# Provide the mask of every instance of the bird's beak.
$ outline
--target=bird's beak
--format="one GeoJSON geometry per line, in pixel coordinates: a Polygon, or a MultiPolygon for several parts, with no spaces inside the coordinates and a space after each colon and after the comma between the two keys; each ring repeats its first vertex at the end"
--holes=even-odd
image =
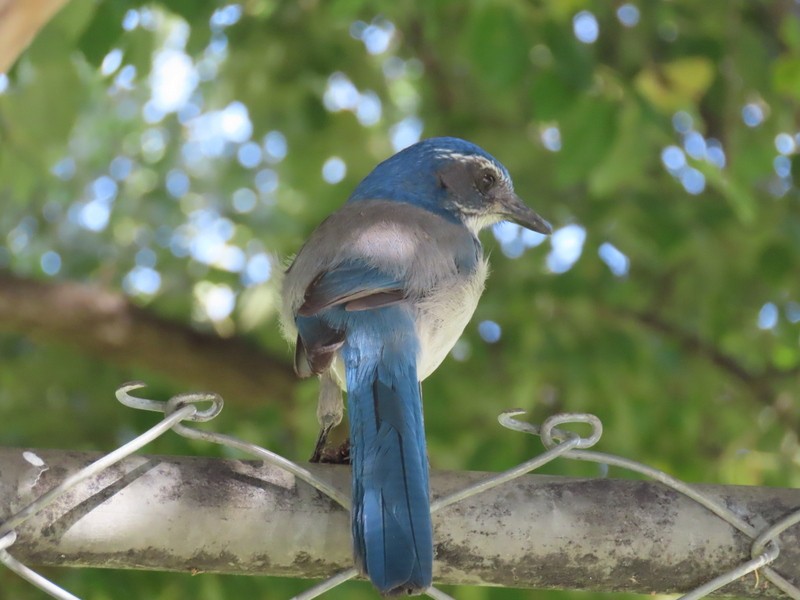
{"type": "Polygon", "coordinates": [[[502,216],[507,219],[527,229],[544,234],[548,234],[552,233],[552,226],[537,213],[529,207],[514,193],[510,192],[502,198],[500,204],[502,216]]]}

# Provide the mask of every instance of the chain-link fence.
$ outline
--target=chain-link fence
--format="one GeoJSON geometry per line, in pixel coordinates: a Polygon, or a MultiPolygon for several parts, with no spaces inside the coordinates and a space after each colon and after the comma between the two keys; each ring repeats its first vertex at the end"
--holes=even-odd
{"type": "MultiPolygon", "coordinates": [[[[795,491],[689,485],[635,461],[588,450],[600,440],[603,425],[595,415],[557,414],[538,427],[517,419],[524,411],[507,411],[498,420],[506,429],[541,436],[545,452],[505,472],[490,475],[454,474],[432,477],[438,581],[532,587],[542,584],[561,587],[656,592],[691,589],[682,600],[702,599],[717,590],[755,597],[785,597],[800,600],[800,572],[800,494],[795,491]],[[616,480],[577,480],[549,477],[531,483],[522,477],[559,457],[620,467],[646,476],[657,483],[616,480]],[[587,423],[591,430],[585,437],[559,427],[587,423]],[[717,574],[697,584],[705,573],[717,574]]],[[[162,403],[130,395],[144,384],[130,383],[117,390],[117,399],[128,407],[165,413],[162,421],[120,448],[85,465],[85,456],[71,461],[55,452],[6,450],[0,453],[0,466],[14,463],[25,468],[0,468],[0,500],[5,520],[0,527],[0,562],[56,599],[76,598],[11,555],[31,557],[35,563],[255,572],[318,577],[336,567],[340,571],[297,597],[309,600],[357,576],[357,571],[321,557],[349,560],[349,552],[342,551],[350,503],[347,470],[333,466],[299,465],[267,450],[232,437],[185,426],[184,421],[211,421],[222,410],[222,399],[214,394],[183,394],[162,403]],[[173,471],[159,473],[154,464],[168,470],[167,459],[147,459],[119,468],[134,452],[170,430],[191,439],[220,444],[250,454],[272,468],[269,473],[239,464],[218,470],[217,489],[237,502],[214,502],[207,486],[202,494],[191,485],[207,485],[212,467],[176,460],[173,471]],[[196,540],[181,534],[171,547],[146,554],[135,550],[142,528],[141,511],[157,512],[156,504],[174,520],[176,514],[193,512],[196,540]],[[280,568],[281,561],[254,548],[268,543],[263,533],[269,519],[296,538],[304,536],[303,560],[280,568]],[[209,518],[244,523],[242,531],[230,530],[225,564],[189,549],[213,529],[202,526],[201,508],[209,518]],[[137,509],[126,503],[127,524],[102,512],[113,501],[125,503],[125,488],[151,470],[143,486],[157,487],[171,501],[148,504],[137,490],[137,509]],[[238,480],[261,490],[266,482],[277,490],[273,496],[254,497],[251,486],[242,497],[233,484],[238,480]],[[297,490],[295,479],[312,486],[305,495],[297,490]],[[194,498],[193,508],[187,508],[185,497],[194,498]],[[113,542],[106,532],[112,519],[113,542]],[[295,493],[290,502],[280,493],[295,493]],[[235,548],[239,540],[251,549],[235,548]],[[60,476],[51,472],[57,463],[60,476]],[[245,505],[254,509],[244,516],[245,505]]],[[[426,593],[433,598],[450,597],[432,586],[426,593]]],[[[170,537],[170,529],[155,529],[154,536],[170,537]]],[[[145,545],[150,551],[157,543],[151,539],[145,545]]]]}

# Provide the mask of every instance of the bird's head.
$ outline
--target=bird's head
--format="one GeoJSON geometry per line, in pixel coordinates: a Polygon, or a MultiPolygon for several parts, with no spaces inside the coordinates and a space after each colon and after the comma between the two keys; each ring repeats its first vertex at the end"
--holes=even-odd
{"type": "Polygon", "coordinates": [[[350,201],[373,199],[383,199],[416,204],[436,213],[461,222],[475,233],[487,226],[503,220],[509,220],[531,230],[546,234],[552,231],[551,226],[516,195],[508,171],[500,162],[475,144],[457,138],[441,137],[426,139],[403,150],[378,165],[359,185],[350,197],[350,201]]]}

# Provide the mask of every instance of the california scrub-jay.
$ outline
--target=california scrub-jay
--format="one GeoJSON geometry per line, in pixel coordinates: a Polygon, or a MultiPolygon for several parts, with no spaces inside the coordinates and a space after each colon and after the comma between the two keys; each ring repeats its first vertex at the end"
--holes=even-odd
{"type": "Polygon", "coordinates": [[[382,594],[419,593],[431,586],[433,551],[427,460],[420,383],[436,369],[459,338],[472,315],[484,287],[488,266],[477,235],[482,228],[505,219],[535,231],[549,234],[551,226],[518,198],[506,168],[478,146],[458,138],[444,137],[420,141],[382,162],[358,185],[346,204],[316,228],[287,271],[283,289],[283,325],[288,338],[296,342],[294,367],[299,376],[320,375],[321,389],[317,414],[321,427],[317,458],[330,429],[342,420],[341,389],[347,390],[352,468],[352,534],[356,564],[382,594]]]}

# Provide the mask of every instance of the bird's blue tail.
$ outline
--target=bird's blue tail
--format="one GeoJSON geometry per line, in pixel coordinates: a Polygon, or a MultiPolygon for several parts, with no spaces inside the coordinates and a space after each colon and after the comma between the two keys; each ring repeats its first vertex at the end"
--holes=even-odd
{"type": "MultiPolygon", "coordinates": [[[[343,350],[347,374],[353,485],[352,529],[356,562],[382,594],[419,593],[431,586],[433,554],[427,458],[420,390],[416,369],[417,342],[413,327],[390,327],[379,336],[360,336],[352,330],[343,350]]],[[[383,308],[381,312],[400,312],[395,308],[383,308]]]]}

